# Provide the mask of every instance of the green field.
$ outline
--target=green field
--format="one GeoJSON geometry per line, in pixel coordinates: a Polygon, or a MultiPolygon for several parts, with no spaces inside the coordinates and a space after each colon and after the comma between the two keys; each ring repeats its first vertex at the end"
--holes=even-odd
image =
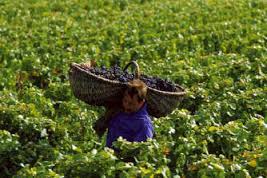
{"type": "Polygon", "coordinates": [[[0,177],[150,177],[202,178],[213,177],[220,178],[227,177],[232,178],[267,177],[267,167],[267,0],[261,0],[68,0],[64,1],[54,0],[0,0],[0,177]],[[72,62],[81,63],[94,58],[98,65],[110,66],[116,63],[122,67],[132,60],[137,60],[142,73],[152,76],[156,76],[173,81],[185,88],[187,92],[185,99],[174,112],[165,117],[153,119],[156,135],[154,139],[144,143],[131,143],[119,139],[115,145],[123,150],[119,156],[113,150],[105,148],[105,137],[99,139],[91,126],[104,111],[104,108],[87,105],[75,98],[70,88],[68,76],[69,66],[72,62]],[[128,156],[134,156],[136,161],[126,162],[128,156]]]}

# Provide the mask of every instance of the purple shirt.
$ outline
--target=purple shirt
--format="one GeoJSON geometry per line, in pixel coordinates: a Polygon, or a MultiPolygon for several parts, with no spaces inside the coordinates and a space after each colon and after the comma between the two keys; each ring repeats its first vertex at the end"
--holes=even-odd
{"type": "Polygon", "coordinates": [[[115,115],[111,120],[109,124],[107,137],[107,141],[106,146],[108,147],[112,147],[112,143],[117,140],[120,136],[127,140],[128,141],[133,142],[137,142],[146,141],[148,137],[149,138],[153,138],[153,126],[147,111],[147,107],[146,102],[143,107],[139,110],[138,111],[133,113],[129,113],[121,112],[115,115]]]}

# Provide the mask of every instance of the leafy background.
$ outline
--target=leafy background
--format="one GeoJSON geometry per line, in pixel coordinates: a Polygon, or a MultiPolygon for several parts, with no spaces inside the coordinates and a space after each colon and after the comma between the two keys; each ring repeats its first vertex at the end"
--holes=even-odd
{"type": "Polygon", "coordinates": [[[267,123],[267,74],[267,4],[265,0],[113,0],[71,0],[65,1],[39,0],[0,0],[0,177],[203,177],[265,177],[267,173],[267,123]],[[74,97],[70,88],[68,77],[69,65],[73,62],[79,63],[95,59],[98,65],[110,66],[116,63],[123,66],[132,59],[137,60],[143,73],[171,80],[186,88],[188,94],[179,107],[169,116],[153,120],[157,137],[145,143],[129,143],[121,139],[115,144],[124,151],[118,156],[112,150],[105,148],[105,137],[99,139],[92,128],[92,123],[103,113],[104,109],[87,105],[74,97]],[[129,156],[134,157],[134,161],[129,161],[129,156]]]}

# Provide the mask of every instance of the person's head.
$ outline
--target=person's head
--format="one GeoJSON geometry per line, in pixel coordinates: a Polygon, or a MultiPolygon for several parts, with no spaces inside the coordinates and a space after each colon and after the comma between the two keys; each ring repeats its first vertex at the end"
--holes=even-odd
{"type": "Polygon", "coordinates": [[[140,80],[136,80],[138,79],[131,81],[128,84],[128,86],[124,94],[122,101],[123,108],[125,112],[129,113],[138,111],[143,105],[145,102],[147,91],[147,87],[145,83],[140,80]]]}

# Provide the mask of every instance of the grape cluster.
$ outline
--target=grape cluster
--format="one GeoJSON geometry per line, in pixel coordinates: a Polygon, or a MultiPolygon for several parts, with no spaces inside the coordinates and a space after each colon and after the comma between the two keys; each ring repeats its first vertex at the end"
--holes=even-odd
{"type": "Polygon", "coordinates": [[[176,90],[175,84],[170,81],[166,80],[166,79],[164,80],[160,78],[156,77],[150,77],[145,75],[141,75],[140,78],[145,84],[146,82],[146,85],[150,87],[158,90],[172,92],[176,92],[177,88],[176,90]]]}
{"type": "MultiPolygon", "coordinates": [[[[115,65],[108,69],[104,66],[100,67],[101,68],[95,67],[89,67],[80,66],[84,69],[94,74],[110,80],[115,80],[124,83],[128,82],[134,79],[134,74],[128,73],[128,71],[123,71],[119,66],[115,65]]],[[[170,81],[161,79],[162,78],[155,77],[151,77],[142,74],[140,77],[140,81],[141,79],[146,85],[150,87],[158,90],[171,92],[175,92],[176,90],[175,84],[170,81]]]]}

